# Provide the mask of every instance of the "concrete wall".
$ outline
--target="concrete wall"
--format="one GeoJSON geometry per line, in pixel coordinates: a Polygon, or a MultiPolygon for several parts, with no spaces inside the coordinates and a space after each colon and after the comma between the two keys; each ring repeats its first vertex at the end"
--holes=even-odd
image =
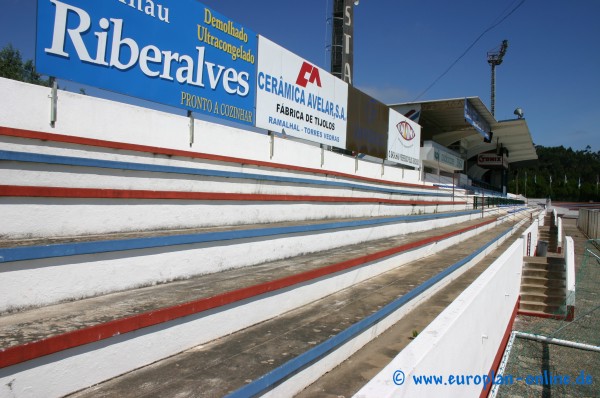
{"type": "Polygon", "coordinates": [[[275,137],[272,154],[270,136],[199,120],[194,123],[195,136],[194,143],[190,146],[189,119],[186,117],[58,90],[58,116],[55,128],[50,127],[50,89],[6,79],[0,77],[0,92],[10,93],[10,99],[0,109],[0,126],[128,143],[199,152],[286,164],[341,172],[389,181],[399,181],[419,183],[419,172],[386,166],[383,170],[380,164],[371,163],[359,160],[357,169],[355,159],[327,151],[322,154],[320,147],[275,137]]]}
{"type": "Polygon", "coordinates": [[[525,257],[534,256],[537,246],[539,235],[539,219],[535,218],[529,227],[525,231],[522,235],[523,242],[523,256],[525,257]]]}
{"type": "Polygon", "coordinates": [[[587,235],[589,239],[600,239],[600,211],[598,210],[580,209],[578,218],[577,223],[578,228],[582,231],[587,235]]]}
{"type": "Polygon", "coordinates": [[[518,302],[522,265],[523,242],[520,238],[504,253],[387,366],[357,393],[355,397],[479,397],[483,388],[483,376],[488,375],[493,366],[504,341],[510,324],[516,313],[515,309],[518,302]],[[473,376],[469,385],[417,385],[412,376],[442,376],[446,382],[449,377],[473,376]],[[402,385],[394,384],[394,374],[399,381],[397,371],[402,371],[405,377],[402,385]]]}
{"type": "Polygon", "coordinates": [[[567,299],[566,301],[568,314],[572,316],[576,301],[576,286],[575,263],[575,255],[574,242],[572,237],[567,236],[565,240],[565,246],[564,253],[566,272],[566,295],[567,299]]]}

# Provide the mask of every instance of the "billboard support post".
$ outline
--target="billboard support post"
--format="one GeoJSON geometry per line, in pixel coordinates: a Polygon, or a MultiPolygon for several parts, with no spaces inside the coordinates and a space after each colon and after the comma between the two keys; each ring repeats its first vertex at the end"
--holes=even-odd
{"type": "Polygon", "coordinates": [[[452,177],[453,177],[452,186],[452,200],[454,203],[455,199],[455,177],[456,173],[454,171],[452,177]]]}
{"type": "Polygon", "coordinates": [[[50,116],[50,125],[53,129],[56,125],[57,117],[58,85],[55,77],[50,77],[51,93],[49,97],[51,101],[50,116]]]}
{"type": "Polygon", "coordinates": [[[189,119],[189,144],[191,148],[194,142],[194,136],[195,130],[194,132],[195,122],[192,110],[187,110],[187,115],[189,119]]]}

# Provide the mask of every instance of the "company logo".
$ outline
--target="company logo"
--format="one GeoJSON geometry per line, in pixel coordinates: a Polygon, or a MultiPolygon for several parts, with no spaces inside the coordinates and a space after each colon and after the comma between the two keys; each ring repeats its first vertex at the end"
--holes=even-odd
{"type": "Polygon", "coordinates": [[[301,69],[296,81],[296,84],[302,87],[306,88],[308,83],[316,84],[318,87],[322,87],[321,80],[318,68],[306,62],[303,62],[301,69]]]}
{"type": "Polygon", "coordinates": [[[401,137],[408,141],[410,141],[415,138],[416,134],[413,128],[408,122],[404,121],[402,121],[396,125],[401,137]]]}

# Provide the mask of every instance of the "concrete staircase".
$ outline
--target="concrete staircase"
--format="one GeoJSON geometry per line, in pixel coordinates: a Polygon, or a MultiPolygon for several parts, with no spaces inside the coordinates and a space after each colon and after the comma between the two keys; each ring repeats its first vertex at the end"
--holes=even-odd
{"type": "Polygon", "coordinates": [[[542,241],[548,242],[547,252],[552,253],[558,253],[558,228],[554,222],[554,218],[552,213],[548,213],[545,217],[544,222],[544,226],[539,227],[539,235],[538,239],[542,241]]]}
{"type": "Polygon", "coordinates": [[[521,290],[520,312],[526,314],[548,317],[563,317],[567,315],[566,306],[566,279],[565,262],[563,258],[557,257],[525,257],[524,262],[521,290]]]}

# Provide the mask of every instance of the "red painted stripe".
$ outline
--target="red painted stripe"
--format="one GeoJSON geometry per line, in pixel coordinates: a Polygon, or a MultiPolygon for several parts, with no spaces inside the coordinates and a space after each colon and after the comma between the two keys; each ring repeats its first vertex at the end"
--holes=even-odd
{"type": "Polygon", "coordinates": [[[518,315],[529,316],[536,317],[544,319],[565,320],[566,320],[567,316],[566,315],[550,314],[541,313],[535,312],[523,311],[519,310],[518,315]]]}
{"type": "Polygon", "coordinates": [[[373,198],[319,196],[291,195],[253,194],[229,193],[197,192],[167,191],[129,190],[82,188],[50,187],[30,186],[0,185],[0,197],[41,197],[74,198],[119,199],[158,199],[191,200],[240,201],[262,201],[326,202],[349,203],[381,203],[403,205],[447,205],[451,204],[464,205],[466,201],[434,201],[412,200],[400,200],[373,198]]]}
{"type": "Polygon", "coordinates": [[[236,302],[304,282],[345,270],[396,254],[449,238],[492,223],[497,219],[493,219],[481,223],[444,234],[417,241],[331,265],[282,278],[209,297],[116,320],[54,336],[41,340],[5,349],[0,357],[0,368],[6,367],[75,347],[103,340],[113,336],[130,332],[143,328],[156,325],[236,302]]]}
{"type": "Polygon", "coordinates": [[[117,142],[80,137],[11,128],[0,126],[0,135],[67,143],[81,145],[149,153],[171,156],[176,156],[230,163],[265,167],[333,176],[369,182],[395,186],[409,187],[423,189],[436,190],[440,187],[434,186],[388,181],[338,172],[262,161],[188,151],[117,142]]]}
{"type": "MultiPolygon", "coordinates": [[[[488,375],[493,381],[492,377],[497,374],[498,369],[503,356],[511,334],[516,316],[517,316],[520,303],[520,297],[518,297],[517,301],[512,313],[504,335],[499,347],[496,355],[492,364],[490,372],[489,371],[488,375]]],[[[486,398],[491,391],[493,385],[490,385],[483,389],[480,395],[480,398],[486,398]]]]}

